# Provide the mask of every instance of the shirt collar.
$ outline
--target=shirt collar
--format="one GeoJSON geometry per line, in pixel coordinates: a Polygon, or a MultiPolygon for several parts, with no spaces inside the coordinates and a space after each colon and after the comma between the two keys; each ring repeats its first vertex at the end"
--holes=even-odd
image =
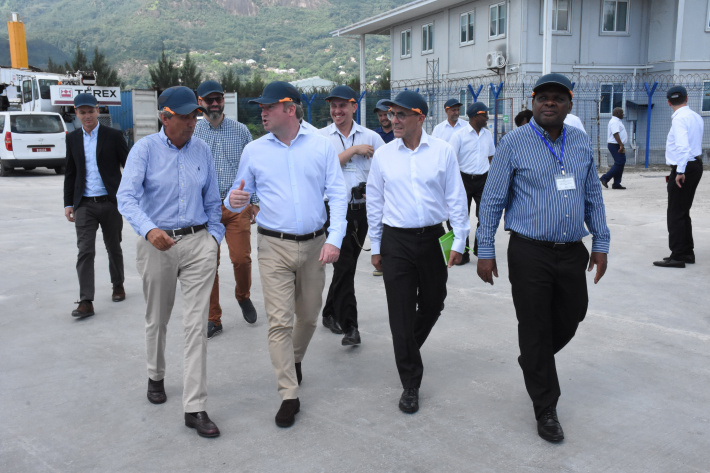
{"type": "MultiPolygon", "coordinates": [[[[300,136],[305,135],[311,134],[311,132],[303,127],[303,125],[300,125],[296,136],[291,142],[291,146],[298,140],[300,136]]],[[[266,136],[265,134],[266,139],[282,145],[283,146],[287,146],[283,142],[278,139],[271,131],[266,136]]]]}
{"type": "Polygon", "coordinates": [[[684,107],[681,107],[675,111],[672,115],[672,118],[675,118],[679,113],[687,111],[685,110],[690,108],[686,105],[682,106],[684,107]]]}
{"type": "Polygon", "coordinates": [[[97,126],[89,133],[88,134],[82,125],[82,128],[83,136],[92,138],[96,138],[98,134],[98,130],[100,126],[101,125],[97,123],[97,126]]]}
{"type": "Polygon", "coordinates": [[[430,146],[429,140],[430,141],[429,135],[422,128],[422,133],[419,145],[413,150],[411,150],[405,146],[402,138],[396,138],[395,141],[397,144],[399,150],[403,149],[409,152],[416,152],[423,146],[421,145],[426,145],[426,148],[430,146]]]}
{"type": "MultiPolygon", "coordinates": [[[[532,126],[548,140],[553,143],[553,141],[550,137],[549,133],[542,128],[535,122],[534,118],[531,118],[529,122],[532,126]]],[[[560,133],[558,140],[562,138],[563,134],[564,133],[560,133]]],[[[563,124],[563,131],[565,127],[569,127],[569,125],[565,124],[563,124]]],[[[529,125],[524,125],[527,126],[529,125]]]]}
{"type": "MultiPolygon", "coordinates": [[[[170,148],[178,149],[170,140],[167,136],[164,131],[164,127],[163,126],[160,130],[159,135],[160,138],[163,143],[170,148]]],[[[186,149],[189,148],[190,144],[191,144],[192,138],[185,143],[185,144],[182,149],[186,149]]]]}
{"type": "Polygon", "coordinates": [[[331,127],[330,134],[339,134],[343,137],[345,138],[349,138],[355,134],[359,132],[362,132],[362,126],[358,124],[354,119],[353,121],[352,127],[351,129],[350,136],[346,137],[340,131],[335,124],[335,122],[328,126],[330,126],[331,127]]]}

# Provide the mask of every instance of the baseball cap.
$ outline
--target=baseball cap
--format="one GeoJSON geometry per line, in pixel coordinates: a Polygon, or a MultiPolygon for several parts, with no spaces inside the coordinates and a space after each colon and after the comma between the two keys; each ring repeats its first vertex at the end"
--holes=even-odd
{"type": "Polygon", "coordinates": [[[200,99],[202,99],[210,94],[215,93],[223,94],[224,93],[221,85],[217,81],[211,80],[202,82],[197,89],[197,94],[200,99]]]}
{"type": "Polygon", "coordinates": [[[573,91],[572,93],[573,86],[570,80],[565,76],[561,74],[555,73],[551,73],[541,76],[537,81],[533,89],[533,96],[538,89],[545,85],[554,84],[558,85],[562,87],[568,91],[571,98],[573,95],[573,91]]]}
{"type": "Polygon", "coordinates": [[[83,106],[97,107],[98,103],[97,99],[93,95],[86,93],[79,93],[74,99],[74,107],[77,108],[83,106]]]}
{"type": "Polygon", "coordinates": [[[382,104],[389,107],[396,105],[419,113],[426,116],[428,112],[428,107],[426,102],[422,96],[418,93],[410,90],[404,90],[398,94],[393,100],[381,100],[382,104]]]}
{"type": "Polygon", "coordinates": [[[374,113],[377,113],[377,111],[383,111],[387,112],[389,109],[389,107],[383,103],[387,101],[386,99],[382,99],[380,100],[379,100],[374,108],[374,113]]]}
{"type": "Polygon", "coordinates": [[[454,98],[450,98],[445,102],[444,107],[446,109],[456,106],[460,106],[463,104],[458,101],[458,100],[454,98]]]}
{"type": "Polygon", "coordinates": [[[187,115],[196,110],[206,112],[206,110],[198,105],[194,92],[190,89],[184,86],[173,86],[162,92],[158,99],[158,106],[159,110],[167,109],[169,111],[181,115],[187,115]]]}
{"type": "Polygon", "coordinates": [[[333,88],[330,93],[324,100],[328,101],[334,98],[337,98],[353,102],[357,102],[358,95],[353,89],[348,86],[344,85],[340,85],[333,88]]]}
{"type": "Polygon", "coordinates": [[[297,89],[289,83],[282,81],[273,81],[266,86],[263,91],[261,96],[255,99],[249,100],[249,104],[270,104],[284,102],[293,102],[297,104],[301,104],[301,96],[297,89]]]}
{"type": "Polygon", "coordinates": [[[481,102],[475,102],[468,106],[466,111],[467,117],[471,118],[478,114],[488,113],[488,107],[481,102]]]}
{"type": "Polygon", "coordinates": [[[686,98],[688,94],[686,88],[682,86],[672,86],[667,92],[667,99],[669,99],[686,98]]]}

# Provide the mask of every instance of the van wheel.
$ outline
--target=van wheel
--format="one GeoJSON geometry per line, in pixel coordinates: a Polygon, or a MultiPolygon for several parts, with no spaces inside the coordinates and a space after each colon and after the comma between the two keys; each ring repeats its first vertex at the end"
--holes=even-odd
{"type": "Polygon", "coordinates": [[[14,168],[8,167],[7,167],[3,164],[0,161],[0,176],[8,176],[12,173],[13,169],[14,168]]]}
{"type": "Polygon", "coordinates": [[[59,166],[54,168],[56,174],[61,175],[65,173],[65,166],[59,166]]]}

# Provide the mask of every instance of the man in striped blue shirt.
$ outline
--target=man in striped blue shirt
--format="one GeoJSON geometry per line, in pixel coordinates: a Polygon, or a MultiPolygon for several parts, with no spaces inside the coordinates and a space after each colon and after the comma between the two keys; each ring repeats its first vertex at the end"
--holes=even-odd
{"type": "Polygon", "coordinates": [[[597,177],[590,138],[579,129],[564,124],[565,117],[572,107],[572,85],[568,78],[559,74],[546,74],[538,80],[533,90],[533,118],[529,124],[513,130],[501,140],[492,161],[480,208],[480,225],[477,234],[479,252],[477,272],[483,281],[493,284],[493,276],[498,277],[495,255],[494,239],[502,213],[505,208],[505,230],[512,232],[508,248],[508,266],[514,304],[517,316],[520,353],[518,360],[522,369],[527,390],[533,402],[539,437],[552,442],[563,441],[564,435],[557,417],[556,407],[560,392],[554,355],[572,339],[579,323],[586,315],[588,300],[585,267],[589,272],[596,266],[595,285],[606,272],[610,235],[607,225],[600,183],[597,177]],[[582,240],[590,231],[593,237],[591,257],[582,240]]]}

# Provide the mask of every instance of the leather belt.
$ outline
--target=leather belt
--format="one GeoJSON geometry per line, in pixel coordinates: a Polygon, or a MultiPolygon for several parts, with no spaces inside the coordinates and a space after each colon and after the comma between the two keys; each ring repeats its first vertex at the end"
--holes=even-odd
{"type": "Polygon", "coordinates": [[[353,204],[348,204],[348,210],[362,210],[366,209],[366,204],[364,203],[351,203],[353,204]]]}
{"type": "Polygon", "coordinates": [[[442,229],[442,225],[439,224],[429,226],[417,228],[410,228],[392,227],[384,224],[384,226],[393,230],[416,234],[422,234],[442,229]]]}
{"type": "Polygon", "coordinates": [[[278,238],[283,240],[298,241],[307,241],[315,238],[319,236],[324,234],[324,230],[322,229],[316,231],[308,234],[298,235],[274,231],[266,229],[262,227],[257,227],[257,232],[263,235],[278,238]]]}
{"type": "Polygon", "coordinates": [[[88,200],[96,203],[103,202],[107,202],[109,199],[107,195],[102,195],[104,196],[84,196],[83,195],[82,200],[88,200]]]}
{"type": "Polygon", "coordinates": [[[579,240],[572,242],[555,242],[543,241],[530,238],[520,234],[511,230],[510,233],[512,237],[514,237],[525,240],[535,245],[553,249],[566,249],[583,242],[579,240]]]}
{"type": "Polygon", "coordinates": [[[186,227],[178,229],[164,230],[169,236],[173,238],[177,237],[196,233],[202,230],[207,228],[207,224],[202,224],[200,225],[186,227]]]}

